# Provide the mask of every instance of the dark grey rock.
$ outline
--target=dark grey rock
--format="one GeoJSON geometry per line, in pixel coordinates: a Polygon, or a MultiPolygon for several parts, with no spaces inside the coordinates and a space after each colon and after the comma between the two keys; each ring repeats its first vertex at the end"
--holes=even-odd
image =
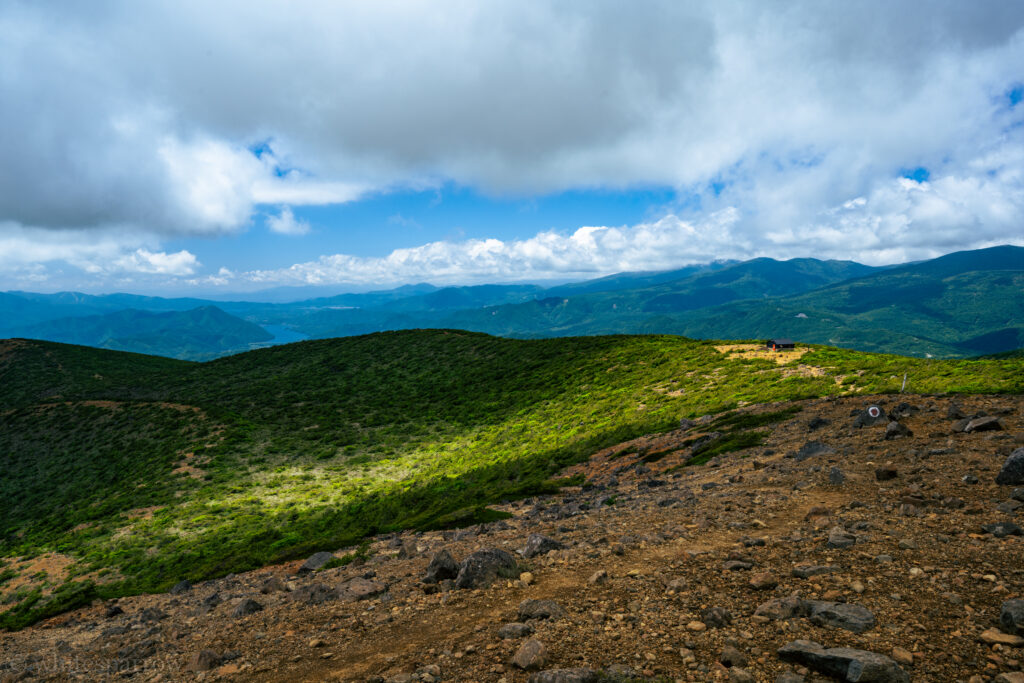
{"type": "Polygon", "coordinates": [[[260,590],[261,594],[269,594],[277,592],[285,591],[287,588],[284,582],[277,575],[270,575],[261,583],[260,590]]]}
{"type": "Polygon", "coordinates": [[[809,441],[794,453],[792,457],[799,462],[813,457],[836,453],[834,449],[820,441],[809,441]]]}
{"type": "Polygon", "coordinates": [[[748,671],[741,667],[735,666],[728,669],[729,675],[729,683],[757,683],[757,679],[748,671]]]}
{"type": "Polygon", "coordinates": [[[989,523],[982,526],[983,531],[993,535],[998,538],[1003,538],[1007,536],[1020,536],[1024,533],[1018,525],[1012,522],[1004,522],[989,523]]]}
{"type": "Polygon", "coordinates": [[[635,670],[627,665],[615,663],[605,667],[602,673],[606,679],[615,683],[626,683],[636,680],[637,674],[635,670]]]}
{"type": "Polygon", "coordinates": [[[792,575],[797,578],[801,578],[805,579],[824,574],[832,573],[839,571],[839,567],[834,565],[806,565],[793,567],[792,575]]]}
{"type": "Polygon", "coordinates": [[[887,424],[884,438],[887,440],[909,437],[913,437],[913,432],[907,427],[901,423],[896,421],[892,421],[887,424]]]}
{"type": "Polygon", "coordinates": [[[745,655],[733,646],[727,645],[720,656],[719,660],[725,667],[743,667],[747,665],[747,659],[745,655]]]}
{"type": "Polygon", "coordinates": [[[851,683],[910,683],[910,677],[895,661],[884,655],[867,651],[844,647],[827,649],[814,641],[798,640],[787,644],[778,650],[779,659],[800,664],[851,683]]]}
{"type": "Polygon", "coordinates": [[[596,683],[599,679],[598,673],[588,668],[572,668],[568,669],[555,669],[538,672],[531,675],[528,680],[528,683],[596,683]]]}
{"type": "Polygon", "coordinates": [[[914,415],[920,412],[920,408],[911,404],[906,402],[902,402],[888,412],[891,420],[896,421],[902,418],[914,415]]]}
{"type": "Polygon", "coordinates": [[[318,552],[311,556],[301,565],[297,571],[297,575],[305,575],[311,573],[320,569],[333,559],[334,555],[329,552],[318,552]]]}
{"type": "Polygon", "coordinates": [[[875,470],[875,477],[877,481],[888,481],[898,477],[898,470],[894,467],[880,467],[875,470]]]}
{"type": "Polygon", "coordinates": [[[1015,488],[1011,494],[1012,499],[1020,502],[1024,502],[1024,488],[1015,488]]]}
{"type": "Polygon", "coordinates": [[[170,589],[169,593],[172,595],[180,595],[189,592],[192,588],[192,584],[187,580],[182,580],[176,584],[170,589]]]}
{"type": "Polygon", "coordinates": [[[723,570],[728,571],[743,571],[752,569],[754,563],[743,560],[729,560],[723,563],[723,570]]]}
{"type": "Polygon", "coordinates": [[[839,628],[857,633],[862,633],[873,628],[876,622],[873,614],[862,606],[850,604],[818,601],[806,601],[803,608],[808,612],[810,621],[819,626],[834,628],[839,628]]]}
{"type": "Polygon", "coordinates": [[[1017,635],[1024,636],[1024,599],[1017,599],[1006,600],[1001,607],[1000,620],[1000,624],[1004,632],[1017,635]]]}
{"type": "Polygon", "coordinates": [[[991,416],[980,417],[970,420],[963,430],[968,433],[990,431],[999,431],[1004,429],[1003,424],[999,417],[991,416]]]}
{"type": "Polygon", "coordinates": [[[831,466],[829,473],[829,482],[831,485],[838,486],[844,484],[846,479],[845,475],[840,468],[836,466],[831,466]]]}
{"type": "Polygon", "coordinates": [[[456,587],[462,589],[468,589],[488,586],[498,577],[513,578],[516,574],[518,566],[515,556],[503,550],[495,548],[490,548],[476,551],[464,559],[460,565],[458,574],[455,580],[456,587]]]}
{"type": "Polygon", "coordinates": [[[1024,503],[1016,500],[1008,500],[997,505],[997,510],[1009,515],[1014,514],[1019,508],[1024,507],[1024,503]]]}
{"type": "Polygon", "coordinates": [[[826,419],[819,416],[816,416],[808,422],[807,427],[808,431],[815,431],[830,424],[830,420],[826,419]]]}
{"type": "Polygon", "coordinates": [[[885,422],[890,420],[883,410],[876,406],[872,406],[858,413],[853,423],[854,428],[868,427],[885,422]],[[872,408],[877,409],[877,415],[871,416],[872,408]]]}
{"type": "Polygon", "coordinates": [[[263,605],[250,598],[246,598],[236,605],[231,614],[232,617],[238,618],[253,614],[259,611],[263,610],[263,605]]]}
{"type": "Polygon", "coordinates": [[[146,623],[158,622],[168,617],[168,615],[160,609],[153,607],[143,609],[139,614],[138,617],[141,622],[146,623]]]}
{"type": "Polygon", "coordinates": [[[779,674],[775,680],[775,683],[805,683],[805,676],[790,671],[779,674]]]}
{"type": "Polygon", "coordinates": [[[839,549],[851,547],[856,543],[856,536],[837,526],[830,530],[827,542],[828,547],[839,548],[839,549]]]}
{"type": "Polygon", "coordinates": [[[773,599],[758,606],[755,611],[755,616],[765,617],[771,620],[783,620],[795,618],[804,615],[803,601],[794,596],[790,596],[782,598],[773,599]]]}
{"type": "Polygon", "coordinates": [[[963,418],[954,422],[950,430],[956,433],[961,433],[965,432],[967,425],[971,422],[971,418],[963,418]]]}
{"type": "Polygon", "coordinates": [[[518,610],[519,618],[525,621],[531,619],[549,619],[556,620],[566,617],[566,611],[557,603],[551,600],[526,599],[520,603],[518,610]]]}
{"type": "Polygon", "coordinates": [[[565,545],[556,540],[541,534],[533,533],[528,536],[526,544],[522,552],[523,558],[531,558],[539,555],[543,555],[553,550],[565,548],[565,545]]]}
{"type": "Polygon", "coordinates": [[[533,633],[535,629],[528,624],[515,622],[503,625],[498,631],[498,637],[505,639],[515,639],[525,637],[533,633]]]}
{"type": "Polygon", "coordinates": [[[101,638],[110,638],[118,635],[122,635],[129,632],[129,627],[122,625],[106,628],[101,631],[101,638]]]}
{"type": "Polygon", "coordinates": [[[1011,485],[1015,486],[1024,484],[1024,447],[1016,449],[1008,456],[995,480],[998,485],[1011,485]]]}
{"type": "Polygon", "coordinates": [[[289,598],[294,601],[310,605],[318,605],[338,598],[338,592],[323,584],[316,582],[301,586],[291,593],[289,598]]]}
{"type": "Polygon", "coordinates": [[[459,570],[459,565],[447,549],[442,549],[434,554],[422,579],[424,583],[435,583],[447,579],[454,579],[458,576],[459,570]]]}
{"type": "Polygon", "coordinates": [[[701,621],[709,628],[724,628],[729,626],[732,622],[732,615],[726,608],[720,607],[714,607],[706,609],[702,612],[701,621]]]}

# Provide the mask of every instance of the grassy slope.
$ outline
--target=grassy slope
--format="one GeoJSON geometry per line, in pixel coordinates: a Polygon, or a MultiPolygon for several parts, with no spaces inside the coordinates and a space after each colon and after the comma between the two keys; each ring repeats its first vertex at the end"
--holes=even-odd
{"type": "Polygon", "coordinates": [[[203,364],[38,342],[0,346],[0,558],[56,552],[75,558],[74,572],[100,581],[100,587],[68,583],[50,604],[29,589],[8,597],[15,607],[0,622],[14,627],[56,608],[91,596],[164,589],[183,577],[195,580],[353,543],[366,534],[410,526],[434,526],[456,517],[471,519],[486,503],[542,490],[553,473],[602,446],[673,426],[680,418],[750,403],[816,396],[848,390],[853,381],[861,391],[896,391],[905,371],[914,391],[1019,392],[1024,388],[1024,361],[1002,360],[933,362],[820,348],[799,361],[827,369],[825,377],[785,376],[772,361],[725,357],[708,344],[675,337],[594,337],[520,341],[454,331],[427,330],[308,342],[256,351],[203,364]],[[181,462],[193,467],[174,474],[181,462]]]}

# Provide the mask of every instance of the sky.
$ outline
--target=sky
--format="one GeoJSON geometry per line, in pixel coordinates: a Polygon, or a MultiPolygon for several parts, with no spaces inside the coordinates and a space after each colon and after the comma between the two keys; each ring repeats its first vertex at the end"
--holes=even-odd
{"type": "Polygon", "coordinates": [[[332,0],[4,1],[0,10],[0,290],[216,294],[286,287],[324,287],[349,292],[416,282],[446,284],[583,279],[621,271],[660,270],[720,259],[816,257],[885,264],[933,257],[953,251],[1024,241],[1024,3],[1001,0],[943,1],[664,1],[570,3],[555,1],[336,2],[332,0]]]}

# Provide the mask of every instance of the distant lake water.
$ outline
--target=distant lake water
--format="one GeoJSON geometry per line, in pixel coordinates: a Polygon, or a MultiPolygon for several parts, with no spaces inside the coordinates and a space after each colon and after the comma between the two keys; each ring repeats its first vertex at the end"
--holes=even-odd
{"type": "Polygon", "coordinates": [[[264,329],[275,337],[267,342],[262,342],[257,345],[258,347],[286,344],[310,339],[308,335],[280,325],[262,325],[264,329]]]}

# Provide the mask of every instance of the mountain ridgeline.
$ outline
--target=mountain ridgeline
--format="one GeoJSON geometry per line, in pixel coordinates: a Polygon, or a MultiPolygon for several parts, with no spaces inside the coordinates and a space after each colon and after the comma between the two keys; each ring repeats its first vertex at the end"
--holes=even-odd
{"type": "MultiPolygon", "coordinates": [[[[672,429],[682,419],[745,405],[823,396],[899,391],[904,374],[916,392],[1024,392],[1024,362],[1020,358],[942,361],[870,354],[826,347],[801,347],[787,356],[670,336],[610,336],[517,340],[455,330],[418,330],[303,342],[251,351],[203,363],[38,341],[0,341],[0,627],[16,628],[96,597],[164,590],[184,578],[195,581],[357,543],[367,535],[408,528],[435,529],[495,519],[489,504],[553,490],[562,468],[627,439],[672,429]],[[27,558],[38,558],[51,569],[40,573],[27,558]]],[[[729,447],[742,448],[759,444],[757,433],[746,433],[729,447]]]]}
{"type": "Polygon", "coordinates": [[[97,296],[69,293],[47,295],[12,292],[0,295],[0,336],[49,340],[201,360],[301,338],[329,338],[403,329],[452,328],[517,338],[533,338],[606,334],[675,334],[707,339],[789,337],[802,341],[870,351],[948,358],[1010,352],[1024,345],[1024,247],[1004,246],[951,254],[923,262],[880,268],[844,261],[754,259],[746,262],[720,262],[655,273],[628,273],[547,288],[531,284],[487,285],[438,288],[422,283],[379,292],[346,294],[291,303],[212,302],[195,299],[166,299],[121,294],[97,296]]]}

